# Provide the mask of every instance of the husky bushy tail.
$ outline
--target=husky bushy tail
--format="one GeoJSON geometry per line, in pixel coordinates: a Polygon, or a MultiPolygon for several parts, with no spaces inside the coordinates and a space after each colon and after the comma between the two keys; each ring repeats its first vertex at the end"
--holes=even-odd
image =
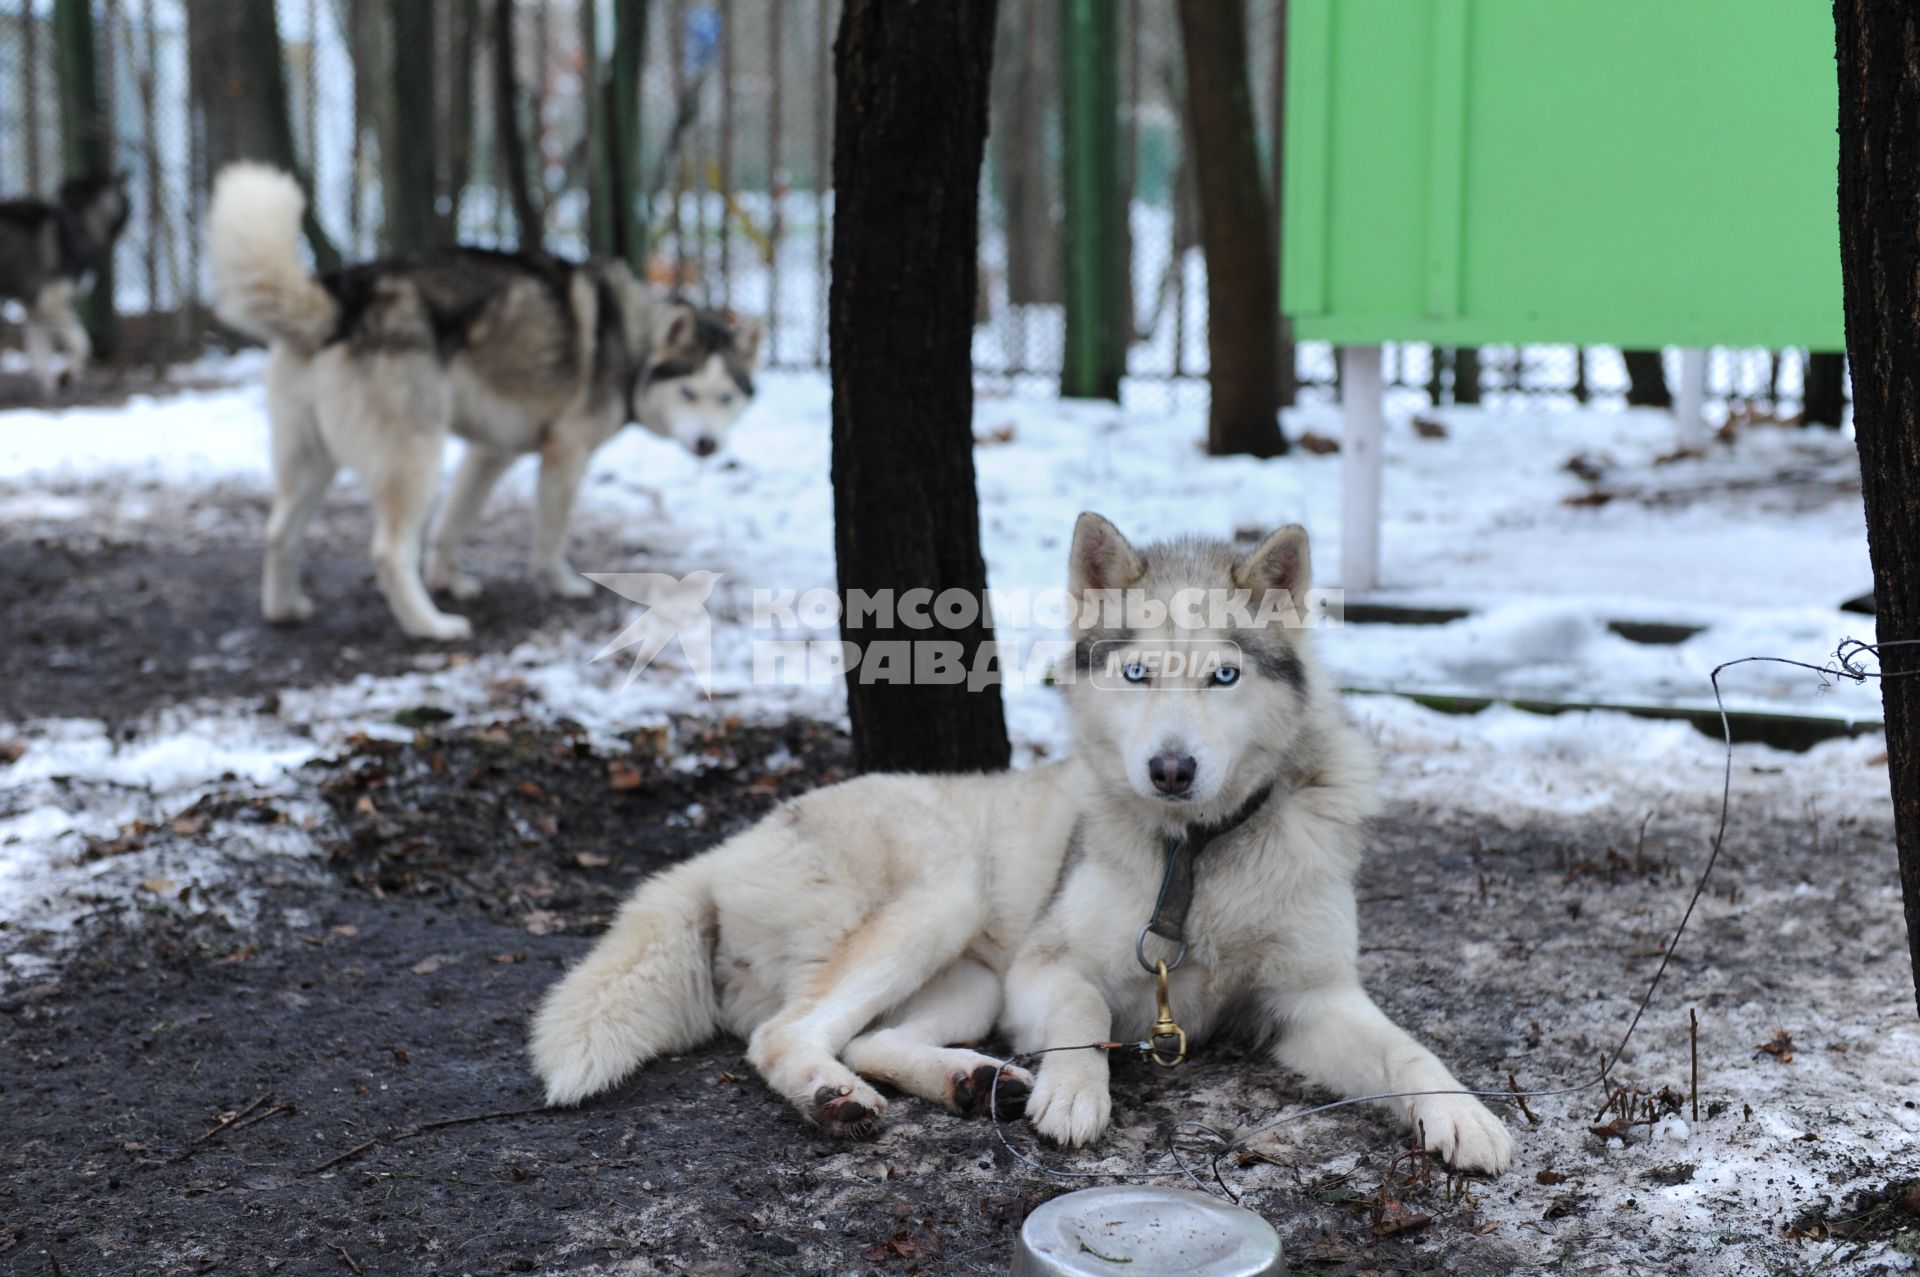
{"type": "Polygon", "coordinates": [[[240,161],[224,168],[215,181],[209,215],[209,252],[216,289],[216,314],[224,323],[264,341],[282,341],[306,353],[319,349],[335,331],[339,318],[339,304],[299,258],[299,246],[306,199],[292,176],[267,165],[240,161]]]}
{"type": "Polygon", "coordinates": [[[660,1055],[693,1048],[717,1032],[718,1008],[713,979],[713,948],[717,923],[708,865],[696,860],[655,876],[620,909],[610,930],[546,997],[534,1021],[530,1050],[550,1105],[572,1104],[618,1083],[640,1066],[660,1055]]]}

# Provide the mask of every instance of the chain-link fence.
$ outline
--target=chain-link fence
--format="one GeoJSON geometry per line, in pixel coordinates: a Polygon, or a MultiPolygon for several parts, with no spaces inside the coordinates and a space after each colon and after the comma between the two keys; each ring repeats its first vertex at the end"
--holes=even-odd
{"type": "MultiPolygon", "coordinates": [[[[242,154],[295,165],[314,194],[309,236],[322,259],[358,260],[442,240],[509,246],[534,236],[564,254],[625,247],[655,281],[719,307],[770,316],[769,358],[777,367],[824,367],[831,188],[833,0],[309,0],[0,0],[0,194],[48,195],[69,172],[86,124],[73,118],[75,14],[90,50],[103,155],[130,174],[133,214],[110,273],[124,357],[161,360],[190,353],[218,335],[205,321],[201,223],[211,172],[242,154]],[[596,220],[610,203],[633,210],[626,226],[596,220]],[[626,156],[611,179],[604,166],[610,149],[626,156]]],[[[1041,389],[1058,383],[1065,332],[1061,0],[1002,0],[994,61],[991,133],[983,181],[976,369],[986,390],[1041,389]]],[[[1115,263],[1133,310],[1124,395],[1139,407],[1204,402],[1208,307],[1193,180],[1184,143],[1184,64],[1175,0],[1113,0],[1119,9],[1118,100],[1126,247],[1115,263]]],[[[1621,404],[1630,380],[1617,350],[1533,345],[1444,353],[1409,344],[1389,350],[1385,371],[1398,405],[1476,401],[1491,406],[1621,404]]],[[[1709,398],[1785,414],[1801,405],[1805,353],[1716,349],[1709,362],[1709,398]]],[[[1253,0],[1248,11],[1249,66],[1269,200],[1278,203],[1272,130],[1280,112],[1283,4],[1253,0]]],[[[1310,342],[1296,352],[1303,402],[1337,397],[1334,353],[1310,342]]]]}

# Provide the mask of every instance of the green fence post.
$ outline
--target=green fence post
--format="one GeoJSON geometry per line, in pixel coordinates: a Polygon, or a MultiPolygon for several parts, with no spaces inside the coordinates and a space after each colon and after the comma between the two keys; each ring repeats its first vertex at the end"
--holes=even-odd
{"type": "MultiPolygon", "coordinates": [[[[95,35],[90,0],[55,0],[52,17],[57,59],[63,156],[66,178],[112,173],[111,131],[103,115],[96,74],[95,35]]],[[[113,304],[114,276],[111,249],[96,268],[94,286],[78,308],[96,353],[111,356],[117,334],[113,304]]]]}
{"type": "Polygon", "coordinates": [[[1066,319],[1061,388],[1065,396],[1117,399],[1125,362],[1131,299],[1121,296],[1123,275],[1116,265],[1121,248],[1120,221],[1126,214],[1120,174],[1118,111],[1118,7],[1107,0],[1064,0],[1062,11],[1066,319]]]}

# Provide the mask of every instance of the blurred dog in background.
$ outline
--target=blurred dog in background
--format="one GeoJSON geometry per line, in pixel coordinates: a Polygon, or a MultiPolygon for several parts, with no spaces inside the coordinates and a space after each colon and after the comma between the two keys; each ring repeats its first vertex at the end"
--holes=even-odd
{"type": "Polygon", "coordinates": [[[268,391],[276,492],[268,524],[261,602],[267,621],[294,622],[310,617],[314,606],[299,588],[299,547],[305,527],[343,464],[362,477],[374,502],[373,558],[378,582],[401,628],[414,637],[447,641],[470,637],[470,622],[436,607],[428,587],[472,599],[481,586],[455,562],[460,542],[498,479],[521,455],[540,455],[533,575],[551,594],[581,598],[594,588],[569,565],[564,541],[571,507],[594,451],[633,421],[705,457],[717,451],[751,399],[761,331],[656,292],[619,261],[572,262],[538,250],[509,252],[455,246],[431,249],[315,275],[298,253],[304,197],[290,175],[245,162],[224,169],[215,185],[209,220],[210,254],[222,321],[271,345],[268,391]],[[424,536],[450,433],[465,439],[468,447],[430,537],[424,536]]]}
{"type": "Polygon", "coordinates": [[[20,199],[0,201],[0,297],[26,304],[26,351],[35,377],[44,393],[50,393],[64,380],[69,381],[85,369],[92,345],[74,310],[74,297],[111,251],[131,212],[126,172],[108,176],[83,176],[64,182],[54,200],[20,199]],[[56,378],[53,363],[56,348],[63,350],[68,361],[63,375],[56,378]]]}

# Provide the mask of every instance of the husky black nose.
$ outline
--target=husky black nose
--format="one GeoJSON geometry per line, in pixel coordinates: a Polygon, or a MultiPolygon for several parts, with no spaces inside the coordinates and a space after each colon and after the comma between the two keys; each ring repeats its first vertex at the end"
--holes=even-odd
{"type": "Polygon", "coordinates": [[[1196,759],[1191,756],[1163,754],[1150,759],[1149,774],[1155,789],[1164,794],[1171,796],[1183,795],[1191,788],[1197,769],[1196,759]]]}
{"type": "Polygon", "coordinates": [[[697,456],[706,457],[714,454],[718,448],[718,442],[710,437],[702,437],[696,440],[693,450],[697,456]]]}

